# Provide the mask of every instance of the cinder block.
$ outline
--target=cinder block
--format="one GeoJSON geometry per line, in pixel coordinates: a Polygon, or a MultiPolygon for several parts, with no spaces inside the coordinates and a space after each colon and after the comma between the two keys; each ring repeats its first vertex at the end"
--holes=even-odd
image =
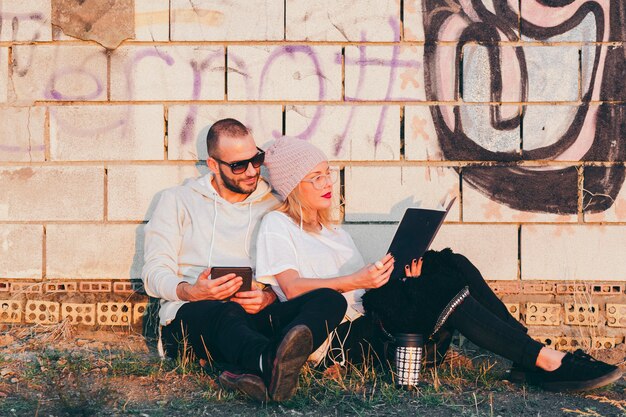
{"type": "Polygon", "coordinates": [[[300,0],[286,0],[286,40],[311,41],[396,42],[400,41],[400,3],[393,0],[325,0],[312,2],[300,0]]]}
{"type": "Polygon", "coordinates": [[[592,349],[610,349],[614,348],[621,342],[621,338],[612,337],[592,336],[591,341],[591,345],[592,349]]]}
{"type": "Polygon", "coordinates": [[[23,309],[24,305],[24,301],[6,299],[4,300],[0,300],[0,322],[5,323],[20,323],[22,320],[23,309]]]}
{"type": "MultiPolygon", "coordinates": [[[[521,66],[516,55],[516,47],[507,45],[501,46],[484,46],[472,43],[463,45],[462,56],[462,85],[460,95],[465,102],[518,102],[523,100],[521,74],[520,70],[521,66]],[[498,97],[492,89],[491,83],[493,70],[488,56],[498,53],[500,57],[500,72],[502,76],[502,90],[498,97]]],[[[456,56],[448,56],[448,58],[456,58],[456,56]]]]}
{"type": "Polygon", "coordinates": [[[597,284],[590,284],[591,292],[592,294],[615,295],[620,295],[624,293],[625,284],[615,283],[599,283],[597,284]]]}
{"type": "Polygon", "coordinates": [[[119,224],[95,225],[82,224],[80,225],[49,225],[47,229],[47,277],[52,278],[136,278],[140,276],[141,267],[136,259],[143,259],[143,225],[119,224]],[[138,248],[134,245],[139,242],[138,248]],[[89,235],[89,239],[84,238],[89,235]]]}
{"type": "Polygon", "coordinates": [[[606,311],[607,325],[611,327],[626,327],[626,304],[620,304],[606,303],[606,311]]]}
{"type": "Polygon", "coordinates": [[[324,45],[251,46],[234,45],[228,47],[228,83],[227,88],[229,100],[275,100],[288,101],[303,100],[312,101],[341,100],[342,93],[341,47],[324,45]]]}
{"type": "Polygon", "coordinates": [[[365,101],[369,100],[392,101],[422,101],[426,100],[424,82],[423,63],[424,47],[420,46],[402,47],[398,45],[388,46],[345,46],[344,64],[345,68],[345,101],[365,101]]]}
{"type": "Polygon", "coordinates": [[[93,282],[87,282],[83,281],[85,282],[80,282],[80,292],[89,293],[109,293],[112,291],[112,287],[111,282],[104,281],[98,282],[99,281],[93,282]]]}
{"type": "Polygon", "coordinates": [[[284,0],[249,0],[244,4],[227,0],[195,0],[191,2],[187,0],[171,0],[171,41],[258,41],[283,40],[284,34],[284,0]]]}
{"type": "Polygon", "coordinates": [[[8,57],[9,47],[0,47],[0,103],[4,103],[8,101],[8,74],[9,62],[8,57]]]}
{"type": "MultiPolygon", "coordinates": [[[[585,222],[601,222],[605,223],[614,222],[626,222],[626,182],[622,183],[618,191],[617,195],[614,195],[614,188],[617,183],[613,180],[621,177],[625,171],[624,167],[620,165],[614,166],[588,166],[584,167],[583,176],[583,213],[585,222]]],[[[616,114],[626,111],[626,106],[611,106],[603,105],[603,111],[604,117],[611,117],[616,114]]],[[[607,143],[605,149],[600,149],[597,151],[602,152],[606,151],[605,155],[610,155],[610,150],[611,144],[607,143]]],[[[599,120],[595,123],[605,126],[608,122],[604,120],[599,120]]],[[[599,113],[598,118],[602,117],[599,113]]]]}
{"type": "Polygon", "coordinates": [[[425,41],[424,24],[424,13],[423,0],[413,0],[411,1],[404,1],[403,36],[404,41],[425,41]]]}
{"type": "Polygon", "coordinates": [[[9,1],[3,2],[0,6],[0,42],[5,42],[18,41],[22,42],[37,41],[51,41],[51,2],[48,0],[29,0],[27,1],[9,1]]]}
{"type": "Polygon", "coordinates": [[[27,282],[11,282],[10,287],[10,292],[13,294],[43,294],[43,283],[27,282]]]}
{"type": "Polygon", "coordinates": [[[523,282],[522,284],[523,294],[555,294],[555,283],[539,282],[523,282]]]}
{"type": "Polygon", "coordinates": [[[143,321],[144,316],[146,312],[148,304],[149,303],[145,302],[143,303],[134,303],[133,306],[133,312],[132,314],[133,320],[132,324],[141,324],[143,321]]]}
{"type": "Polygon", "coordinates": [[[517,320],[520,321],[521,314],[520,313],[520,304],[518,303],[504,303],[507,309],[511,315],[513,317],[517,320]]]}
{"type": "Polygon", "coordinates": [[[170,19],[169,0],[135,0],[135,40],[140,41],[169,41],[169,27],[170,19]]]}
{"type": "Polygon", "coordinates": [[[183,166],[163,165],[143,165],[139,166],[111,166],[108,170],[108,219],[113,221],[132,220],[149,220],[162,191],[167,188],[182,184],[185,179],[199,176],[198,170],[192,165],[183,166]]]}
{"type": "MultiPolygon", "coordinates": [[[[42,107],[11,107],[9,108],[0,108],[0,161],[11,161],[30,162],[43,161],[45,157],[44,130],[46,108],[42,107]]],[[[1,57],[0,59],[0,65],[3,65],[1,57]]]]}
{"type": "Polygon", "coordinates": [[[33,300],[27,300],[25,308],[25,323],[50,324],[54,324],[59,322],[59,318],[60,304],[57,302],[53,302],[33,300]]]}
{"type": "Polygon", "coordinates": [[[578,282],[571,282],[567,283],[556,283],[556,294],[565,294],[569,295],[580,294],[585,294],[589,293],[589,287],[587,284],[578,282]]]}
{"type": "Polygon", "coordinates": [[[129,280],[128,282],[114,282],[113,285],[113,292],[115,293],[126,294],[130,294],[134,292],[132,284],[129,280]]]}
{"type": "MultiPolygon", "coordinates": [[[[39,225],[13,224],[4,224],[0,226],[0,277],[9,278],[33,278],[37,279],[42,277],[43,227],[39,225]]],[[[9,283],[4,283],[7,289],[9,283]]],[[[6,197],[5,193],[2,198],[6,197]]]]}
{"type": "Polygon", "coordinates": [[[597,326],[599,322],[599,308],[598,304],[582,304],[569,302],[564,304],[565,313],[564,318],[564,324],[582,326],[597,326]]]}
{"type": "MultiPolygon", "coordinates": [[[[553,145],[562,140],[575,121],[576,112],[580,110],[578,105],[550,104],[545,104],[530,104],[525,106],[524,116],[522,120],[523,132],[523,147],[524,151],[529,151],[553,145]]],[[[597,108],[597,106],[589,106],[590,109],[597,108]]]]}
{"type": "Polygon", "coordinates": [[[0,168],[0,193],[3,197],[0,203],[0,221],[77,220],[101,220],[103,216],[103,201],[104,171],[102,167],[77,166],[29,166],[25,167],[8,167],[0,168]]]}
{"type": "Polygon", "coordinates": [[[444,160],[443,155],[439,145],[436,132],[430,111],[430,106],[406,106],[404,113],[405,155],[405,159],[410,160],[437,161],[444,160]]]}
{"type": "Polygon", "coordinates": [[[400,160],[400,106],[288,106],[286,110],[286,134],[308,140],[323,150],[330,160],[400,160]]]}
{"type": "MultiPolygon", "coordinates": [[[[352,167],[346,168],[345,177],[345,195],[346,199],[345,212],[346,221],[400,221],[407,207],[417,207],[434,208],[447,195],[449,200],[452,196],[458,195],[459,185],[459,178],[457,174],[452,168],[442,167],[412,167],[369,166],[365,167],[352,167]]],[[[459,216],[458,205],[458,199],[447,216],[446,221],[458,221],[459,216]]]]}
{"type": "Polygon", "coordinates": [[[123,46],[116,49],[111,56],[111,100],[222,100],[224,96],[224,51],[223,47],[203,46],[180,46],[123,46]]]}
{"type": "Polygon", "coordinates": [[[62,303],[61,310],[61,319],[66,320],[73,324],[79,324],[92,326],[95,325],[95,310],[96,306],[95,304],[81,303],[62,303]]]}
{"type": "Polygon", "coordinates": [[[511,282],[503,281],[492,281],[488,283],[494,293],[499,294],[520,294],[522,291],[520,282],[515,281],[511,282]]]}
{"type": "Polygon", "coordinates": [[[206,136],[211,125],[220,119],[233,118],[238,120],[252,130],[252,134],[258,146],[262,147],[269,141],[282,134],[282,106],[278,105],[221,105],[178,105],[170,106],[168,110],[168,160],[199,160],[203,161],[207,159],[206,136]]]}
{"type": "Polygon", "coordinates": [[[97,303],[97,324],[101,325],[122,326],[129,326],[131,323],[131,313],[132,303],[122,303],[108,302],[106,303],[97,303]]]}
{"type": "Polygon", "coordinates": [[[122,106],[59,106],[50,108],[50,148],[52,160],[71,161],[134,160],[163,160],[165,148],[165,127],[163,106],[159,105],[126,105],[122,106]]]}
{"type": "Polygon", "coordinates": [[[10,283],[8,282],[0,282],[0,292],[9,292],[10,288],[10,283]]]}
{"type": "Polygon", "coordinates": [[[541,335],[543,336],[532,336],[533,339],[543,344],[548,347],[555,349],[558,345],[561,337],[559,336],[541,335]]]}
{"type": "Polygon", "coordinates": [[[527,325],[557,326],[561,324],[561,311],[562,309],[560,304],[546,303],[526,303],[526,314],[525,321],[527,325]]]}
{"type": "Polygon", "coordinates": [[[107,61],[104,48],[89,45],[73,46],[40,45],[13,45],[12,61],[14,66],[11,77],[11,82],[15,91],[16,99],[21,102],[32,102],[38,100],[80,101],[87,101],[106,100],[107,82],[107,61]]]}
{"type": "Polygon", "coordinates": [[[588,350],[591,348],[591,337],[570,337],[564,336],[559,338],[559,341],[555,348],[562,351],[571,351],[579,349],[588,350]]]}
{"type": "Polygon", "coordinates": [[[44,288],[44,293],[61,293],[78,292],[78,282],[48,282],[50,283],[45,283],[44,288]]]}
{"type": "Polygon", "coordinates": [[[547,46],[527,46],[523,47],[527,68],[533,68],[528,74],[528,101],[542,102],[575,101],[579,100],[579,54],[580,50],[579,46],[551,45],[547,46]],[[556,62],[560,65],[550,65],[556,62]]]}
{"type": "Polygon", "coordinates": [[[521,245],[522,279],[569,280],[592,281],[596,280],[611,281],[624,281],[626,277],[626,264],[620,260],[623,256],[622,249],[626,244],[626,227],[622,226],[582,225],[538,225],[531,228],[522,227],[521,245]]]}

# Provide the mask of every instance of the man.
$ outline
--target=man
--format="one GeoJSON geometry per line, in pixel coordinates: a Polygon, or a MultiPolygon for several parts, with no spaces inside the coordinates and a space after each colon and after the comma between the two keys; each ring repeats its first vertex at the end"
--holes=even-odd
{"type": "Polygon", "coordinates": [[[206,360],[210,357],[226,369],[218,378],[224,387],[238,390],[259,401],[267,401],[269,397],[276,401],[288,400],[295,393],[299,372],[309,355],[320,346],[342,319],[346,309],[344,298],[338,293],[325,289],[311,292],[288,302],[277,302],[274,292],[254,288],[250,291],[239,291],[243,278],[230,274],[211,280],[211,267],[216,266],[252,266],[256,239],[255,233],[261,217],[278,203],[267,184],[260,176],[260,167],[264,160],[264,152],[256,146],[250,131],[235,119],[224,119],[213,124],[207,135],[208,167],[211,172],[203,177],[186,181],[184,185],[165,190],[145,230],[145,261],[142,277],[147,293],[161,300],[160,319],[163,347],[167,356],[175,356],[188,347],[199,359],[206,360]]]}

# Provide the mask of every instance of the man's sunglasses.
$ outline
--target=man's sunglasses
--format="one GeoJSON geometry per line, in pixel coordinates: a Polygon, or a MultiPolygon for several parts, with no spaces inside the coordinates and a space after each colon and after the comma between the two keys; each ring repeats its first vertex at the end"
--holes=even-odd
{"type": "Polygon", "coordinates": [[[232,173],[236,175],[244,173],[247,169],[250,163],[255,168],[259,168],[263,164],[265,157],[265,152],[261,149],[257,147],[258,153],[253,157],[249,159],[233,162],[226,162],[219,159],[215,157],[210,157],[219,163],[226,165],[231,169],[232,173]]]}

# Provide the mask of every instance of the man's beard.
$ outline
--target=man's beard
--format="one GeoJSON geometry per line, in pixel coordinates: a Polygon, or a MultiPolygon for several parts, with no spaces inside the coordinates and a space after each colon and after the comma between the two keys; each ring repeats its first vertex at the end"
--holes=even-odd
{"type": "MultiPolygon", "coordinates": [[[[221,179],[225,188],[232,192],[245,195],[249,195],[255,191],[257,187],[258,181],[248,188],[244,188],[239,185],[237,181],[230,178],[224,172],[220,166],[219,170],[221,179]]],[[[257,180],[258,180],[258,175],[256,176],[257,180]]],[[[245,179],[250,179],[249,177],[245,179]]]]}

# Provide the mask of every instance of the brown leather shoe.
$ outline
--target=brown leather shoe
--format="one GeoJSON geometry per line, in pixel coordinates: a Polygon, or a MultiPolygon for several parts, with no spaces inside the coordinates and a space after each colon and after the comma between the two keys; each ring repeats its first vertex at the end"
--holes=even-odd
{"type": "Polygon", "coordinates": [[[242,393],[248,397],[260,402],[267,402],[269,399],[265,383],[259,375],[245,373],[239,374],[228,371],[225,371],[220,374],[218,379],[221,386],[225,389],[232,391],[237,391],[242,393]]]}
{"type": "Polygon", "coordinates": [[[289,400],[296,393],[300,371],[311,353],[313,344],[311,331],[306,325],[298,325],[289,330],[277,348],[273,363],[269,388],[269,395],[275,401],[280,402],[289,400]]]}

